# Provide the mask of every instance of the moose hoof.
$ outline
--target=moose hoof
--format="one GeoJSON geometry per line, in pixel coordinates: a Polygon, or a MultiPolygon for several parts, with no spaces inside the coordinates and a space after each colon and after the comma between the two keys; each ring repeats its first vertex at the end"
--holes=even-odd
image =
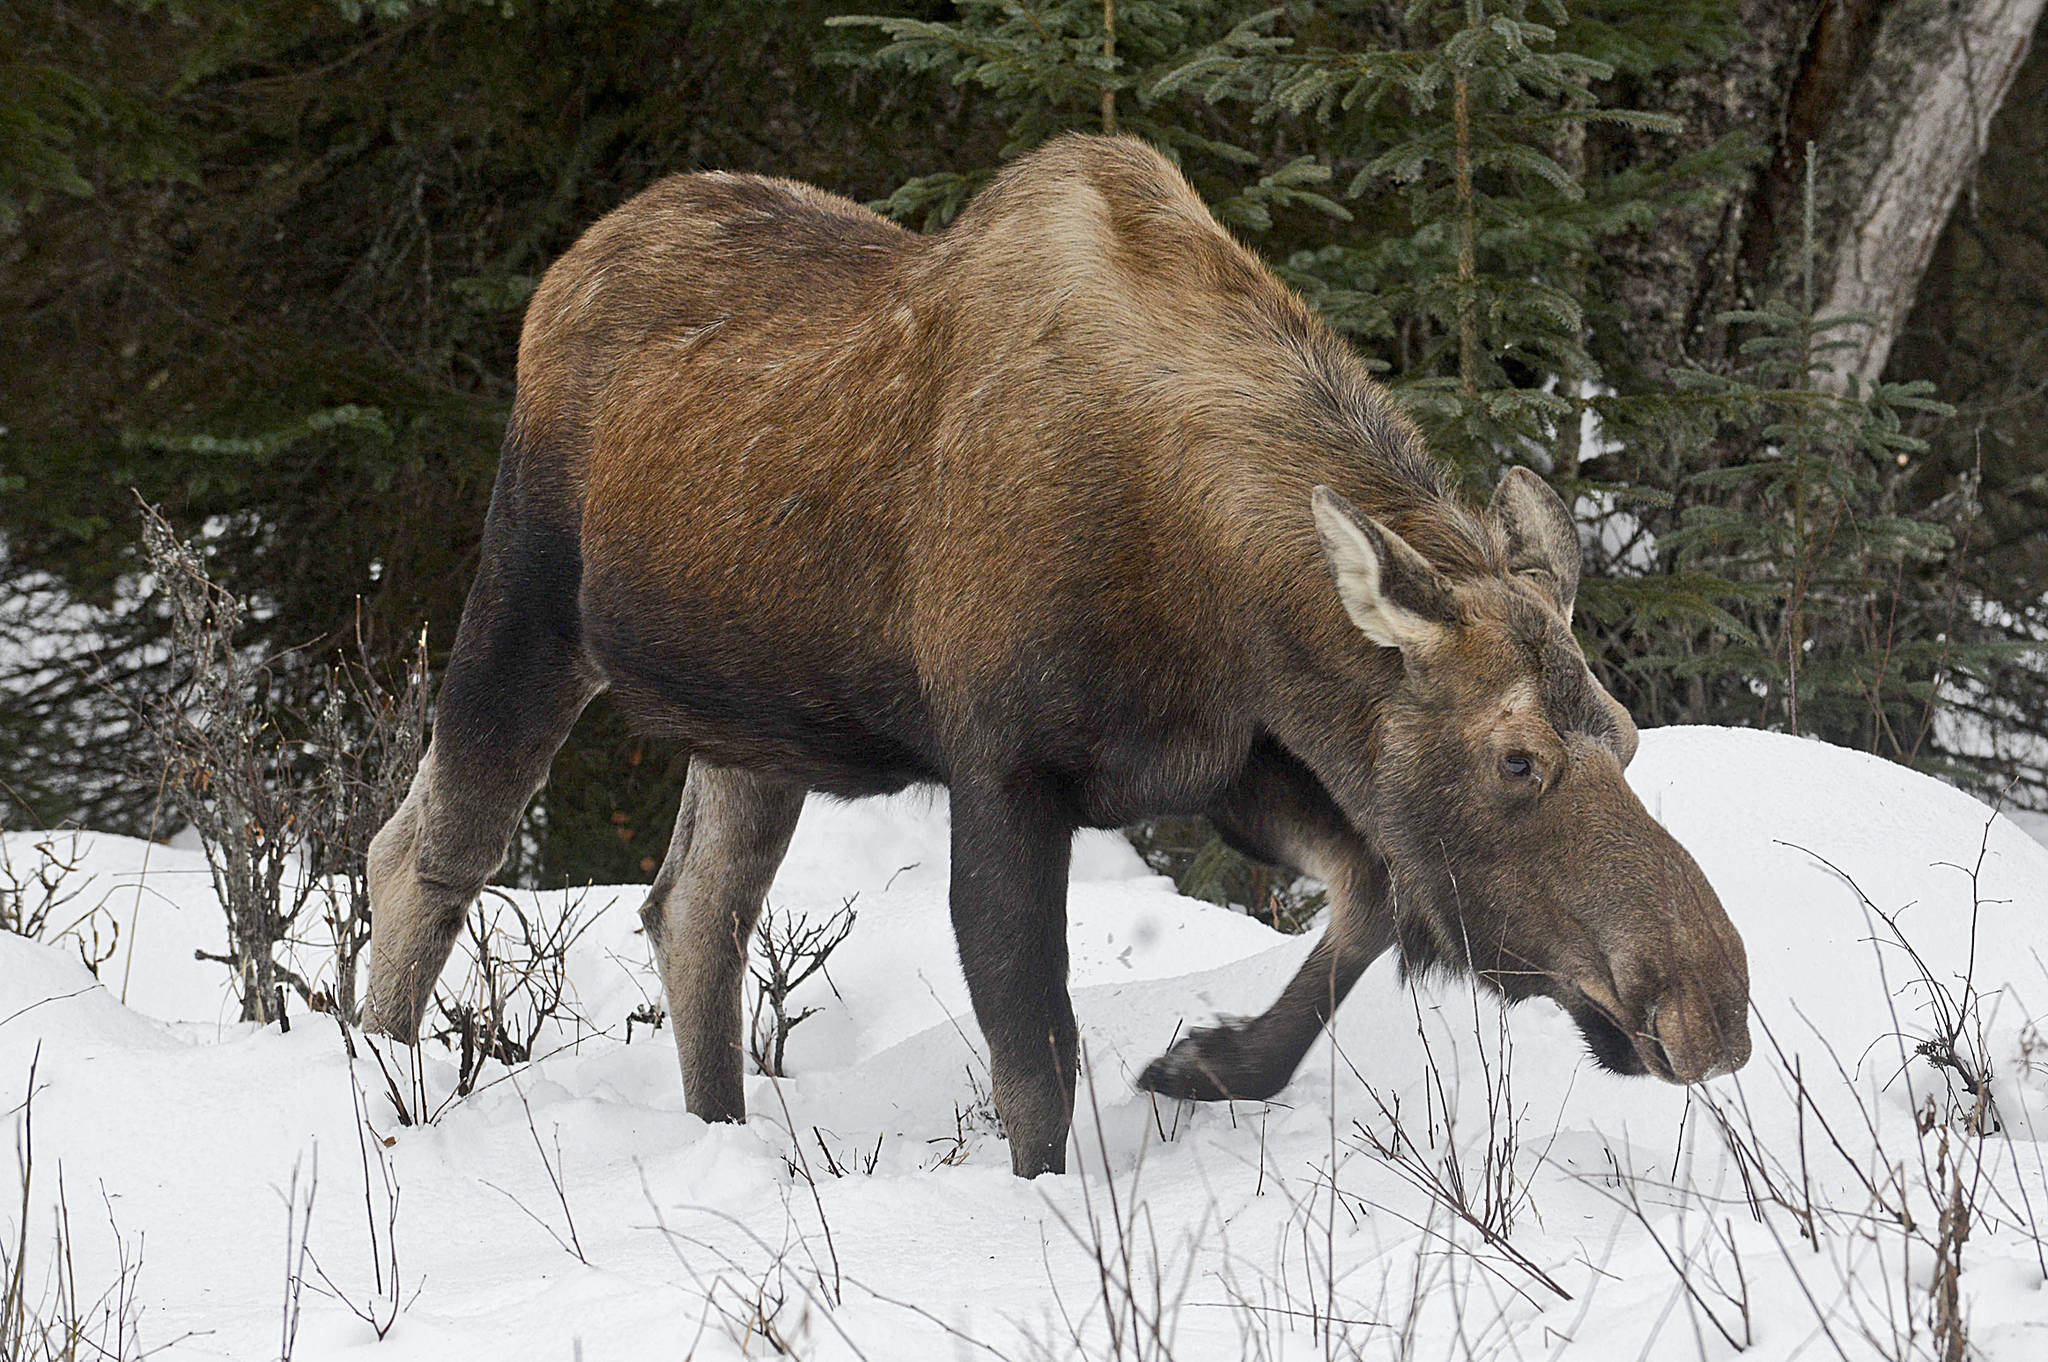
{"type": "Polygon", "coordinates": [[[1030,1179],[1046,1174],[1060,1175],[1066,1173],[1066,1150],[1064,1139],[1056,1142],[1036,1142],[1029,1145],[1012,1144],[1013,1174],[1019,1178],[1030,1179]]]}
{"type": "Polygon", "coordinates": [[[1267,1065],[1259,1063],[1256,1047],[1247,1041],[1248,1028],[1229,1024],[1193,1030],[1147,1066],[1136,1083],[1140,1089],[1171,1097],[1198,1101],[1263,1100],[1276,1094],[1288,1076],[1283,1073],[1275,1083],[1267,1065]]]}
{"type": "Polygon", "coordinates": [[[364,1005],[359,1028],[365,1035],[386,1039],[410,1046],[417,1044],[419,1039],[419,1025],[416,1019],[409,1027],[401,1018],[388,1015],[386,1010],[378,1007],[374,1001],[364,1005]]]}

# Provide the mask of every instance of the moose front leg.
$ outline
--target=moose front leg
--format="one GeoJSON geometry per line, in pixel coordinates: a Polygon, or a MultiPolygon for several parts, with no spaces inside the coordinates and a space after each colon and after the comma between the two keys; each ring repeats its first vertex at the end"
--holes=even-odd
{"type": "Polygon", "coordinates": [[[1325,934],[1275,1002],[1260,1016],[1193,1030],[1147,1066],[1136,1083],[1142,1089],[1191,1100],[1266,1099],[1280,1092],[1360,975],[1396,938],[1385,868],[1305,766],[1276,745],[1257,747],[1243,777],[1208,813],[1225,840],[1250,857],[1324,880],[1332,908],[1325,934]]]}
{"type": "Polygon", "coordinates": [[[951,916],[976,1018],[989,1049],[994,1101],[1011,1146],[1014,1173],[1027,1178],[1046,1172],[1064,1172],[1077,1068],[1077,1029],[1067,989],[1066,891],[1073,824],[1055,814],[1052,800],[1033,790],[979,788],[956,781],[952,798],[951,916]]]}

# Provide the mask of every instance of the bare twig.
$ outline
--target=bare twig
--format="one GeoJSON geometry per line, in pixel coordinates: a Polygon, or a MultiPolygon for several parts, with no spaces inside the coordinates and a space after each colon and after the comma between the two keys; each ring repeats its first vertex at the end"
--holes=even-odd
{"type": "Polygon", "coordinates": [[[760,1073],[772,1077],[785,1077],[785,1049],[791,1031],[819,1010],[811,1007],[792,1013],[787,1002],[792,991],[815,974],[825,970],[831,955],[852,931],[857,915],[849,897],[825,921],[814,923],[801,914],[784,914],[771,905],[764,911],[755,939],[755,957],[748,968],[757,988],[749,1033],[749,1051],[760,1073]]]}

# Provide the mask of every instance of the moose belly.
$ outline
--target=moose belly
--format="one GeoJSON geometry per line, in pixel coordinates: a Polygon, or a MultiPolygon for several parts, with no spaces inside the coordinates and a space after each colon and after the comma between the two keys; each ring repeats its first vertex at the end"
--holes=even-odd
{"type": "Polygon", "coordinates": [[[803,779],[813,788],[846,797],[892,792],[913,783],[944,778],[910,660],[889,656],[872,630],[835,627],[798,599],[734,601],[711,591],[623,586],[602,573],[586,580],[583,614],[586,645],[624,710],[638,722],[719,764],[772,770],[803,779]]]}

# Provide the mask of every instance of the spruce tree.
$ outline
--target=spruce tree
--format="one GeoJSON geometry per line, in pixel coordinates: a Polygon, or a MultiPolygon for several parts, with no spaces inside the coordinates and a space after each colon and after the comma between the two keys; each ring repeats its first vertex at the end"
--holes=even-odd
{"type": "Polygon", "coordinates": [[[1243,106],[1262,125],[1293,119],[1308,125],[1355,221],[1280,262],[1285,275],[1376,360],[1441,451],[1476,485],[1490,481],[1506,462],[1527,462],[1569,484],[1577,475],[1578,420],[1600,370],[1587,351],[1582,266],[1601,242],[1640,224],[1740,160],[1743,148],[1731,142],[1679,162],[1589,174],[1585,137],[1590,124],[1656,134],[1674,128],[1669,117],[1608,106],[1598,92],[1624,59],[1644,70],[1699,55],[1718,31],[1698,13],[1719,5],[1669,5],[1660,28],[1569,19],[1562,5],[1544,0],[1418,0],[1374,27],[1344,20],[1388,5],[1285,12],[1301,36],[1276,38],[1279,10],[1236,30],[1164,76],[1154,91],[1194,90],[1215,102],[1243,106]]]}
{"type": "Polygon", "coordinates": [[[1819,736],[1909,763],[1942,767],[1934,727],[1948,689],[1983,675],[1999,660],[1998,645],[1962,638],[1959,543],[1977,512],[1974,484],[1964,478],[1933,515],[1902,511],[1898,494],[1902,471],[1927,444],[1908,430],[1909,418],[1940,419],[1950,412],[1924,380],[1865,385],[1838,376],[1834,357],[1855,345],[1839,336],[1861,318],[1815,315],[1812,166],[1809,162],[1797,292],[1717,319],[1742,333],[1739,363],[1721,371],[1698,368],[1673,374],[1670,389],[1621,404],[1636,453],[1671,469],[1683,509],[1665,518],[1648,571],[1613,573],[1599,623],[1633,635],[1638,644],[1624,665],[1634,679],[1662,683],[1667,717],[1776,728],[1819,736]],[[1672,582],[1697,597],[1698,610],[1656,614],[1672,582]]]}
{"type": "MultiPolygon", "coordinates": [[[[877,30],[885,44],[838,50],[833,60],[865,69],[935,77],[987,92],[1007,119],[1008,137],[999,154],[1008,160],[1065,131],[1119,133],[1142,138],[1180,165],[1221,222],[1252,234],[1268,229],[1277,210],[1306,208],[1342,221],[1350,215],[1324,192],[1330,173],[1314,156],[1299,155],[1271,165],[1241,139],[1241,125],[1195,98],[1175,98],[1159,79],[1194,51],[1219,40],[1261,44],[1257,7],[1235,0],[961,0],[958,19],[941,20],[865,15],[835,17],[829,26],[877,30]]],[[[994,172],[995,166],[974,166],[919,175],[874,205],[879,211],[928,230],[945,225],[994,172]]]]}

